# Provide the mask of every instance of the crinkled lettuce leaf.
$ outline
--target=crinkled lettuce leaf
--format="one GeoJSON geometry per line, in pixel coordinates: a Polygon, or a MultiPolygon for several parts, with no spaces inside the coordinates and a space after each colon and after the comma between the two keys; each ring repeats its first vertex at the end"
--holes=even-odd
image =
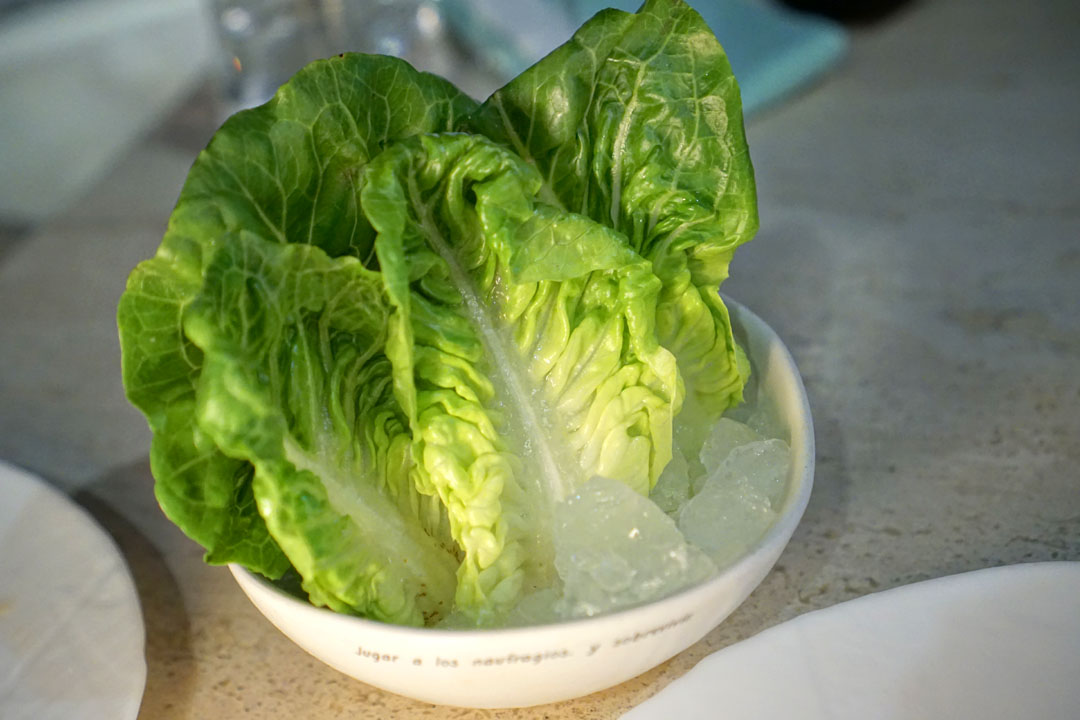
{"type": "Polygon", "coordinates": [[[254,467],[253,496],[270,532],[300,574],[303,588],[314,603],[386,621],[418,625],[446,615],[452,607],[457,564],[444,509],[435,498],[418,493],[410,478],[410,438],[407,422],[394,398],[391,366],[384,352],[389,309],[379,274],[365,269],[355,257],[331,258],[316,246],[273,243],[248,232],[226,238],[205,272],[204,288],[184,312],[184,333],[204,354],[196,392],[197,424],[227,456],[246,460],[254,467]]]}
{"type": "Polygon", "coordinates": [[[290,564],[267,531],[251,497],[251,464],[224,455],[195,423],[195,388],[202,369],[202,352],[182,333],[183,312],[203,286],[203,273],[217,249],[232,232],[249,231],[275,242],[314,244],[330,254],[371,258],[373,234],[358,206],[358,179],[363,166],[388,143],[413,134],[450,129],[476,104],[445,80],[415,70],[399,59],[349,54],[310,64],[285,85],[269,104],[230,117],[193,164],[156,257],[140,264],[130,276],[118,308],[123,380],[128,399],[146,415],[154,437],[150,455],[156,496],[167,516],[207,549],[206,561],[216,563],[237,562],[270,577],[279,577],[290,564]]]}
{"type": "Polygon", "coordinates": [[[634,249],[649,260],[663,284],[656,312],[661,342],[677,356],[694,418],[706,421],[739,402],[749,367],[733,339],[728,314],[718,292],[735,248],[752,237],[757,228],[755,183],[743,127],[740,95],[726,55],[710,29],[694,10],[678,0],[648,0],[637,14],[606,9],[589,21],[566,43],[492,95],[462,126],[506,145],[538,170],[543,180],[540,195],[549,203],[587,216],[625,234],[634,249]]]}
{"type": "Polygon", "coordinates": [[[458,573],[457,608],[482,622],[509,608],[525,588],[551,580],[550,507],[594,474],[610,477],[646,495],[671,457],[672,418],[677,381],[675,360],[656,340],[653,311],[660,285],[648,262],[631,250],[623,236],[591,220],[537,203],[540,176],[516,155],[481,136],[454,134],[411,138],[386,149],[366,167],[360,202],[377,233],[376,254],[394,310],[386,350],[393,364],[398,398],[413,430],[413,455],[421,488],[438,495],[448,509],[452,533],[466,556],[458,573]]]}

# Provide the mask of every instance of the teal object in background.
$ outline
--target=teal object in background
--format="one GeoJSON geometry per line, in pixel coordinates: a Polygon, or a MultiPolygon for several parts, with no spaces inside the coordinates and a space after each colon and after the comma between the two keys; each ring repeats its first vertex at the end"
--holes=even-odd
{"type": "MultiPolygon", "coordinates": [[[[740,85],[745,113],[750,114],[781,99],[825,73],[843,57],[848,45],[847,34],[841,26],[826,19],[751,0],[691,0],[690,4],[699,12],[723,45],[740,85]]],[[[597,12],[608,7],[633,12],[641,5],[640,0],[567,0],[563,2],[537,2],[533,0],[445,0],[447,19],[472,50],[502,76],[508,79],[515,76],[566,40],[578,27],[597,12]]]]}

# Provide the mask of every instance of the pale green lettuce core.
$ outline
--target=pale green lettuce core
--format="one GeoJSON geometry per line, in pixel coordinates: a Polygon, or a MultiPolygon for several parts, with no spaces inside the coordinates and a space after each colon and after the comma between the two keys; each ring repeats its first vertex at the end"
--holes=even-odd
{"type": "Polygon", "coordinates": [[[314,63],[284,86],[269,104],[230,118],[195,162],[156,255],[133,271],[118,310],[125,390],[150,423],[155,492],[167,516],[207,549],[208,563],[236,563],[274,579],[293,568],[312,603],[389,622],[430,625],[452,613],[478,626],[497,622],[525,593],[554,581],[551,509],[593,476],[611,478],[647,496],[672,456],[676,423],[687,425],[679,445],[699,444],[691,431],[739,400],[746,375],[718,291],[733,250],[756,228],[753,178],[743,138],[738,93],[722,50],[698,16],[677,0],[649,1],[639,14],[602,12],[564,46],[479,106],[445,81],[390,58],[349,54],[314,63]]]}
{"type": "Polygon", "coordinates": [[[377,232],[376,249],[382,275],[395,308],[386,349],[394,365],[399,401],[410,418],[418,486],[439,496],[448,509],[453,535],[465,553],[458,581],[457,607],[478,616],[509,608],[525,586],[546,582],[550,574],[550,530],[544,526],[552,503],[564,499],[582,482],[598,474],[622,481],[646,495],[671,457],[672,404],[677,383],[674,359],[656,343],[652,311],[659,285],[647,262],[631,251],[622,236],[585,218],[534,204],[540,178],[517,156],[476,135],[418,136],[387,149],[367,167],[360,201],[377,232]]]}

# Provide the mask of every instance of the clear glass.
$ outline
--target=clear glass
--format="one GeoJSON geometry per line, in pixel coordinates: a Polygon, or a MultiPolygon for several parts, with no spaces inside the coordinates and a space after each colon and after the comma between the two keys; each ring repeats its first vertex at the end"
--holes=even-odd
{"type": "Polygon", "coordinates": [[[221,118],[239,110],[264,103],[299,69],[313,60],[345,52],[362,52],[402,57],[418,69],[440,74],[474,97],[484,97],[500,83],[464,46],[450,29],[446,14],[450,10],[438,0],[206,0],[217,35],[217,93],[221,118]]]}
{"type": "Polygon", "coordinates": [[[278,87],[305,64],[328,53],[329,48],[318,1],[314,0],[210,0],[209,7],[214,19],[219,42],[220,95],[227,112],[260,104],[270,99],[278,87]]]}

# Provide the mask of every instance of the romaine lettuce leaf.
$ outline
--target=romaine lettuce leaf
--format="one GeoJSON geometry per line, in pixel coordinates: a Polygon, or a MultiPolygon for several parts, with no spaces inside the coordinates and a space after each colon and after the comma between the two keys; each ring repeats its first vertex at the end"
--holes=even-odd
{"type": "Polygon", "coordinates": [[[676,420],[693,456],[697,429],[739,399],[746,374],[718,291],[733,250],[756,229],[753,177],[743,135],[737,90],[724,54],[699,16],[678,0],[649,0],[639,14],[601,12],[574,39],[479,106],[448,83],[391,58],[347,54],[306,67],[265,106],[235,115],[219,130],[190,173],[157,254],[133,271],[118,310],[125,390],[155,432],[150,455],[157,497],[167,516],[207,549],[207,562],[242,564],[273,579],[294,568],[312,602],[387,621],[427,625],[454,611],[481,625],[500,617],[525,591],[549,585],[554,571],[551,508],[592,477],[603,475],[648,495],[672,456],[676,420]]]}
{"type": "Polygon", "coordinates": [[[302,586],[314,603],[387,621],[419,625],[450,613],[457,566],[445,513],[437,498],[418,494],[410,479],[410,438],[406,421],[394,398],[390,363],[383,352],[389,310],[378,273],[364,269],[355,257],[332,259],[315,246],[273,243],[248,232],[226,237],[206,271],[203,290],[184,312],[184,332],[204,354],[196,392],[198,424],[226,455],[248,461],[255,467],[252,491],[270,532],[304,580],[302,586]]]}
{"type": "Polygon", "coordinates": [[[590,477],[603,474],[647,494],[671,456],[672,416],[678,374],[673,357],[656,342],[653,310],[660,285],[649,263],[632,251],[623,236],[584,217],[535,203],[540,177],[520,158],[483,137],[459,134],[415,137],[390,146],[366,167],[360,204],[377,231],[376,254],[394,309],[386,351],[393,364],[398,398],[413,430],[413,453],[422,490],[438,494],[449,511],[452,533],[466,555],[458,575],[457,608],[481,620],[509,608],[525,587],[551,579],[550,508],[590,477]]]}
{"type": "Polygon", "coordinates": [[[365,163],[387,143],[417,133],[449,129],[476,104],[443,79],[418,72],[399,59],[349,54],[314,63],[298,73],[267,105],[232,116],[193,165],[156,256],[135,268],[119,304],[118,318],[125,390],[130,401],[146,415],[154,437],[150,458],[158,500],[168,517],[206,548],[208,563],[238,562],[269,577],[278,577],[290,566],[255,511],[248,463],[225,456],[194,422],[195,387],[202,369],[202,353],[182,333],[182,314],[203,285],[203,271],[227,234],[246,230],[279,243],[313,243],[333,256],[345,254],[371,259],[373,235],[357,205],[358,174],[365,163]]]}
{"type": "Polygon", "coordinates": [[[601,222],[625,234],[635,250],[650,260],[663,285],[656,311],[661,342],[677,356],[694,417],[707,421],[739,402],[749,367],[733,340],[728,313],[718,293],[735,248],[753,235],[757,227],[755,184],[744,133],[739,92],[729,62],[711,30],[696,12],[679,0],[648,0],[637,14],[606,9],[587,23],[569,41],[495,93],[462,126],[506,145],[538,169],[544,181],[539,194],[546,201],[601,222]]]}

